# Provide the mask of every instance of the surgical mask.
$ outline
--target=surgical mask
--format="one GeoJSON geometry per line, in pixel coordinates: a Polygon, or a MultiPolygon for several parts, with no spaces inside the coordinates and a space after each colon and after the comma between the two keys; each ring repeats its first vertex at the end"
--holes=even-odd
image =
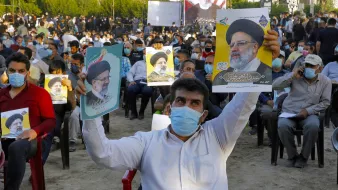
{"type": "Polygon", "coordinates": [[[305,50],[304,49],[302,53],[305,58],[309,53],[309,51],[305,50]]]}
{"type": "Polygon", "coordinates": [[[124,52],[127,56],[128,55],[131,53],[131,50],[127,48],[124,48],[124,52]]]}
{"type": "Polygon", "coordinates": [[[2,40],[7,40],[7,36],[2,36],[2,40]]]}
{"type": "Polygon", "coordinates": [[[118,39],[117,43],[120,44],[123,42],[119,40],[118,39]]]}
{"type": "Polygon", "coordinates": [[[47,44],[45,44],[43,45],[46,50],[49,46],[48,44],[47,44]]]}
{"type": "Polygon", "coordinates": [[[144,48],[142,47],[137,47],[137,49],[136,47],[137,51],[143,51],[144,48]]]}
{"type": "Polygon", "coordinates": [[[175,56],[174,62],[175,66],[177,66],[181,63],[179,63],[179,59],[176,57],[175,56]]]}
{"type": "Polygon", "coordinates": [[[180,136],[181,136],[185,137],[190,136],[195,133],[199,125],[199,121],[201,116],[203,114],[186,106],[183,107],[172,107],[170,116],[171,122],[171,126],[174,132],[180,136]]]}
{"type": "Polygon", "coordinates": [[[284,48],[286,50],[287,50],[291,47],[289,45],[285,45],[284,48]]]}
{"type": "Polygon", "coordinates": [[[202,46],[205,46],[205,42],[200,42],[201,47],[202,46]]]}
{"type": "Polygon", "coordinates": [[[212,48],[205,48],[205,52],[207,52],[207,53],[211,52],[212,48]]]}
{"type": "Polygon", "coordinates": [[[303,51],[303,47],[302,46],[298,46],[298,51],[301,52],[303,51]]]}
{"type": "Polygon", "coordinates": [[[9,84],[12,86],[17,88],[23,86],[25,83],[25,75],[24,75],[17,73],[13,73],[8,75],[9,80],[9,84]]]}
{"type": "Polygon", "coordinates": [[[281,68],[282,66],[282,59],[278,58],[277,58],[273,60],[272,63],[272,67],[275,68],[281,68]]]}
{"type": "Polygon", "coordinates": [[[49,56],[53,55],[52,54],[52,50],[48,49],[47,50],[48,57],[49,56]]]}
{"type": "Polygon", "coordinates": [[[66,52],[70,52],[71,50],[70,46],[69,48],[68,46],[66,49],[66,52]]]}
{"type": "Polygon", "coordinates": [[[204,69],[207,74],[211,74],[213,70],[213,66],[210,64],[205,64],[204,67],[204,69]]]}
{"type": "Polygon", "coordinates": [[[94,41],[98,41],[99,40],[96,36],[94,39],[94,41]]]}
{"type": "Polygon", "coordinates": [[[305,68],[304,73],[305,78],[310,79],[312,79],[316,76],[315,71],[317,70],[310,68],[305,68]]]}
{"type": "Polygon", "coordinates": [[[79,72],[79,67],[73,64],[71,64],[71,72],[75,74],[78,74],[79,72]]]}
{"type": "Polygon", "coordinates": [[[176,44],[177,42],[178,44],[178,42],[177,38],[174,38],[173,42],[176,44]]]}
{"type": "Polygon", "coordinates": [[[198,55],[200,54],[196,53],[192,53],[191,58],[191,59],[196,60],[198,59],[198,55]]]}
{"type": "Polygon", "coordinates": [[[28,42],[28,46],[31,45],[33,45],[33,42],[28,42]]]}

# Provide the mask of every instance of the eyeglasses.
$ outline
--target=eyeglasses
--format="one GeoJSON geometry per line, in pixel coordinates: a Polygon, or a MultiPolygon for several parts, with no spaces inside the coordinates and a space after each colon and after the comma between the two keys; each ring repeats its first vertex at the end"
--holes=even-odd
{"type": "Polygon", "coordinates": [[[108,76],[101,79],[97,79],[99,78],[93,79],[96,80],[103,82],[108,81],[110,80],[108,79],[112,76],[108,76]]]}
{"type": "Polygon", "coordinates": [[[241,40],[234,43],[231,43],[230,46],[230,48],[232,48],[236,46],[239,47],[243,47],[248,44],[251,43],[257,43],[255,42],[251,42],[243,40],[241,40]]]}

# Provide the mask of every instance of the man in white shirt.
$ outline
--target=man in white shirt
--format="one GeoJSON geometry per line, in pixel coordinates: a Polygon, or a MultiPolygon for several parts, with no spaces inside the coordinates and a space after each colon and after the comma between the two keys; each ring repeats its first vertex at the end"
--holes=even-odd
{"type": "MultiPolygon", "coordinates": [[[[141,172],[142,185],[144,189],[192,189],[196,190],[213,189],[217,190],[222,189],[227,189],[228,185],[226,171],[226,161],[232,150],[241,132],[245,126],[251,113],[255,108],[259,93],[237,93],[233,99],[224,109],[220,116],[212,120],[202,124],[209,112],[205,108],[208,98],[209,93],[207,87],[202,83],[196,79],[179,79],[171,86],[171,108],[170,112],[171,124],[166,129],[148,132],[137,132],[135,136],[123,138],[118,140],[109,140],[105,135],[100,118],[84,121],[83,132],[83,136],[85,140],[88,153],[97,164],[116,170],[137,169],[141,172]]],[[[266,38],[269,42],[269,47],[273,52],[274,57],[279,56],[279,48],[277,38],[277,33],[270,31],[266,38]]],[[[78,82],[77,93],[85,95],[86,91],[83,81],[86,77],[83,73],[81,78],[78,82]]]]}

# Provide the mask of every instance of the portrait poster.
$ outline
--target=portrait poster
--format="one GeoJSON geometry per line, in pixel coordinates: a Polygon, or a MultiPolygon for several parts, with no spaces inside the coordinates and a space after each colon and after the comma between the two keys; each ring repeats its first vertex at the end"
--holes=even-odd
{"type": "Polygon", "coordinates": [[[120,91],[121,77],[120,79],[121,65],[123,44],[118,44],[113,46],[98,48],[88,48],[85,59],[85,69],[87,76],[85,82],[87,92],[85,96],[81,96],[80,103],[81,112],[81,116],[82,120],[87,120],[96,118],[111,112],[119,108],[120,91]]]}
{"type": "Polygon", "coordinates": [[[23,108],[21,109],[13,110],[1,113],[1,121],[2,137],[0,138],[17,138],[23,131],[28,130],[32,127],[30,127],[28,108],[23,108]]]}
{"type": "Polygon", "coordinates": [[[218,9],[226,9],[226,0],[207,0],[209,1],[203,0],[185,0],[184,3],[185,8],[184,6],[185,25],[192,25],[196,23],[203,24],[213,23],[214,25],[216,18],[216,13],[218,9]]]}
{"type": "Polygon", "coordinates": [[[171,46],[165,46],[160,50],[155,50],[155,49],[151,47],[147,47],[146,50],[147,75],[147,85],[150,86],[162,86],[171,85],[174,81],[175,79],[174,68],[173,51],[171,46]]]}
{"type": "Polygon", "coordinates": [[[270,28],[269,22],[268,9],[266,8],[256,8],[254,9],[242,9],[218,10],[217,14],[216,35],[217,33],[216,53],[213,68],[213,83],[212,90],[214,93],[229,92],[272,92],[272,54],[270,50],[264,46],[264,36],[270,28]]]}
{"type": "Polygon", "coordinates": [[[45,80],[44,87],[46,91],[48,91],[52,99],[52,103],[55,104],[66,104],[67,102],[67,97],[68,91],[67,87],[62,85],[62,80],[67,79],[68,79],[68,75],[57,75],[47,74],[49,75],[45,75],[45,80]]]}

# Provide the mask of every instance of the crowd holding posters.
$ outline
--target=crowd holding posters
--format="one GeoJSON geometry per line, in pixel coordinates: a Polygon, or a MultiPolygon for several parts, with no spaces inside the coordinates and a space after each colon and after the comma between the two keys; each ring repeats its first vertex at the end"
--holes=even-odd
{"type": "Polygon", "coordinates": [[[45,76],[45,82],[44,86],[51,96],[53,104],[66,104],[67,102],[67,87],[63,85],[62,84],[62,80],[67,79],[68,79],[68,75],[54,75],[50,74],[45,76]]]}
{"type": "Polygon", "coordinates": [[[1,113],[1,124],[2,134],[2,138],[16,138],[25,130],[30,130],[30,126],[28,108],[22,108],[24,109],[20,109],[4,112],[1,113]]]}
{"type": "Polygon", "coordinates": [[[103,115],[111,112],[119,107],[120,85],[121,81],[120,76],[121,65],[122,49],[122,44],[112,46],[100,48],[89,48],[87,51],[85,61],[85,66],[87,73],[87,77],[85,83],[87,91],[86,96],[81,96],[81,118],[84,120],[96,118],[103,115]]]}
{"type": "Polygon", "coordinates": [[[271,52],[262,46],[264,41],[264,35],[270,27],[269,24],[268,8],[258,8],[256,9],[224,10],[218,10],[217,15],[217,22],[216,27],[217,35],[216,52],[213,76],[213,92],[271,92],[272,88],[272,71],[271,67],[272,63],[272,56],[271,52]]]}
{"type": "Polygon", "coordinates": [[[174,71],[173,54],[172,47],[170,46],[165,46],[160,50],[155,50],[155,49],[151,47],[147,47],[146,50],[147,75],[147,78],[148,86],[161,86],[170,85],[174,82],[175,76],[174,71]]]}

